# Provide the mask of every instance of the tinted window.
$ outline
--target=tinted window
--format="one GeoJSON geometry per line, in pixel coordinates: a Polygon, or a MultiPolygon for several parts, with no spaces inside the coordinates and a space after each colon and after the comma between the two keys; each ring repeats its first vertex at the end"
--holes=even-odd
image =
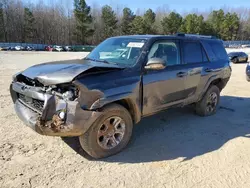
{"type": "Polygon", "coordinates": [[[203,61],[202,52],[200,43],[196,42],[184,42],[184,62],[188,64],[191,63],[198,63],[203,61]]]}
{"type": "Polygon", "coordinates": [[[211,53],[211,56],[216,56],[211,59],[214,60],[228,60],[228,56],[224,47],[222,43],[218,41],[207,41],[203,44],[205,44],[206,50],[207,48],[209,52],[210,51],[209,57],[211,53]]]}
{"type": "Polygon", "coordinates": [[[154,43],[148,55],[148,59],[153,58],[160,58],[164,60],[167,64],[169,66],[180,64],[179,47],[178,43],[170,41],[162,41],[154,43]]]}

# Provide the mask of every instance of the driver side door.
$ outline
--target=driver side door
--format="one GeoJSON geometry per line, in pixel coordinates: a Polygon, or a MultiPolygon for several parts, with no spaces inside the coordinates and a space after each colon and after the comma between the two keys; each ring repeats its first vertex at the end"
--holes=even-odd
{"type": "Polygon", "coordinates": [[[187,96],[185,93],[185,80],[187,75],[187,71],[183,67],[181,62],[180,53],[180,46],[178,40],[164,40],[162,41],[156,41],[152,46],[148,55],[148,60],[151,58],[160,58],[164,60],[166,64],[165,68],[161,70],[145,70],[142,81],[143,83],[143,116],[151,115],[157,112],[165,109],[171,106],[177,105],[182,103],[187,96]]]}

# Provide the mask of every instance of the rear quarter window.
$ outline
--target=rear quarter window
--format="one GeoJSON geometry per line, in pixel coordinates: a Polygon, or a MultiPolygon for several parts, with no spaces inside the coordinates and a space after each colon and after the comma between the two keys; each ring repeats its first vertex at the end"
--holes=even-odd
{"type": "Polygon", "coordinates": [[[206,50],[210,60],[212,61],[221,60],[228,60],[228,56],[226,51],[222,43],[223,42],[217,41],[202,41],[202,43],[205,48],[205,50],[206,50]]]}

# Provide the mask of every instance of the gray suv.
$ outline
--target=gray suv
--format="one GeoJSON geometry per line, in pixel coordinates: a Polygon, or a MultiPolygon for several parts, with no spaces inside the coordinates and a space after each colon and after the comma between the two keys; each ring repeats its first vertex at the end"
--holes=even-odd
{"type": "Polygon", "coordinates": [[[171,36],[158,36],[152,35],[124,36],[109,38],[96,47],[86,58],[82,59],[53,62],[35,65],[13,76],[13,81],[10,86],[10,90],[16,112],[20,119],[37,132],[43,135],[67,137],[78,136],[82,147],[92,158],[103,158],[120,152],[128,143],[131,137],[134,124],[138,123],[143,118],[173,107],[183,107],[187,105],[193,105],[197,114],[201,116],[209,116],[215,114],[220,100],[220,93],[227,83],[231,75],[231,69],[228,56],[223,46],[222,41],[209,36],[179,34],[171,36]]]}

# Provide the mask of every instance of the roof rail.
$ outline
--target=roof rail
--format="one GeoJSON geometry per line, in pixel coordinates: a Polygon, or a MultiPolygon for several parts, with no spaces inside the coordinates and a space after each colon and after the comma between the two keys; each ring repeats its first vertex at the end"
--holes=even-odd
{"type": "Polygon", "coordinates": [[[176,36],[187,37],[192,37],[203,38],[212,39],[216,39],[216,37],[214,36],[203,35],[195,34],[189,34],[181,33],[177,33],[176,36]]]}

